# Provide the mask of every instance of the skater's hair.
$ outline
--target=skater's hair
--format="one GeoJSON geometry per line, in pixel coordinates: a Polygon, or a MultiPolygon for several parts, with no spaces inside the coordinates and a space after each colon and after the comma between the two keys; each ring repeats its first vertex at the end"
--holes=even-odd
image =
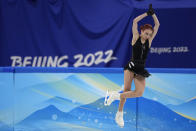
{"type": "Polygon", "coordinates": [[[154,31],[151,24],[146,24],[141,26],[140,25],[140,30],[143,31],[147,29],[149,29],[153,31],[154,31]]]}

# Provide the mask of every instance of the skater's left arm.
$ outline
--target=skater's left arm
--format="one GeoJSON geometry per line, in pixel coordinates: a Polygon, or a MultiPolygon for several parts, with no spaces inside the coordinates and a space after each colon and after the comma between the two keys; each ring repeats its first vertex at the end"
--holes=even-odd
{"type": "Polygon", "coordinates": [[[153,40],[157,33],[160,25],[159,21],[156,15],[157,14],[153,14],[152,16],[155,24],[153,31],[152,37],[149,39],[150,47],[151,47],[152,40],[153,40]]]}

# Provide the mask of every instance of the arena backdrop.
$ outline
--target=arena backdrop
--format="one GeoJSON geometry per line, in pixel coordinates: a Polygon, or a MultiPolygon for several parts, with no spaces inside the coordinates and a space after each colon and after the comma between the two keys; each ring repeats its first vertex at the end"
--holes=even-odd
{"type": "MultiPolygon", "coordinates": [[[[20,66],[24,67],[28,66],[37,67],[123,67],[130,58],[131,56],[131,44],[132,34],[131,30],[133,18],[147,11],[148,4],[152,3],[161,25],[158,33],[153,42],[147,62],[147,67],[194,68],[196,67],[196,61],[194,60],[196,45],[196,40],[194,36],[194,33],[196,29],[196,4],[195,0],[124,0],[0,0],[0,66],[20,66]]],[[[141,21],[139,25],[146,23],[153,24],[153,20],[150,16],[141,21]]]]}

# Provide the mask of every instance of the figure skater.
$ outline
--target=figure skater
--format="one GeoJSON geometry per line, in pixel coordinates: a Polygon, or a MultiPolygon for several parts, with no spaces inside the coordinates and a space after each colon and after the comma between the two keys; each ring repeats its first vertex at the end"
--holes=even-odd
{"type": "Polygon", "coordinates": [[[105,105],[108,106],[115,100],[120,100],[119,107],[119,108],[116,114],[115,119],[116,123],[121,127],[124,127],[123,112],[123,108],[127,97],[128,98],[141,97],[143,94],[145,87],[145,78],[149,77],[151,75],[145,68],[145,64],[148,53],[151,46],[152,41],[156,35],[158,31],[160,24],[157,17],[154,12],[154,8],[153,10],[152,5],[150,3],[148,11],[140,15],[133,20],[132,30],[133,34],[132,43],[132,58],[124,68],[124,89],[123,93],[120,93],[116,91],[109,92],[106,96],[105,105]],[[147,16],[152,16],[153,19],[155,24],[154,29],[150,24],[146,24],[140,27],[141,32],[139,35],[138,28],[138,22],[147,16]],[[134,79],[135,89],[133,92],[131,89],[131,84],[134,79]]]}

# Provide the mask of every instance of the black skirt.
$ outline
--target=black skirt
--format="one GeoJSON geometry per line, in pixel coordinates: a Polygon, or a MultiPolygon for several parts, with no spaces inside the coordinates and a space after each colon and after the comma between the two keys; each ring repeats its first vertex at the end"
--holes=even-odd
{"type": "Polygon", "coordinates": [[[145,68],[145,61],[139,60],[136,61],[135,59],[135,61],[131,60],[125,65],[124,70],[128,70],[134,73],[134,75],[140,75],[144,77],[149,77],[151,75],[145,68]]]}

